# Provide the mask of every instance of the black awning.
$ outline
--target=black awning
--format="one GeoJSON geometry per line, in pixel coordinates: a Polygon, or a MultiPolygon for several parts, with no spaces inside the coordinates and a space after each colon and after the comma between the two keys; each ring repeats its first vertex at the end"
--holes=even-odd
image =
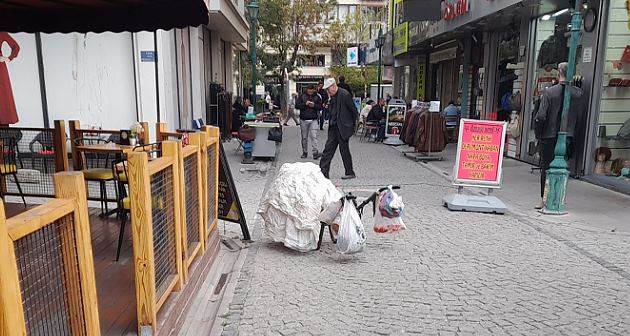
{"type": "Polygon", "coordinates": [[[159,29],[165,30],[190,26],[196,26],[208,23],[208,6],[206,0],[5,0],[0,2],[0,31],[13,32],[25,32],[32,33],[36,32],[51,33],[58,32],[62,33],[75,32],[83,33],[92,32],[153,31],[159,29]]]}

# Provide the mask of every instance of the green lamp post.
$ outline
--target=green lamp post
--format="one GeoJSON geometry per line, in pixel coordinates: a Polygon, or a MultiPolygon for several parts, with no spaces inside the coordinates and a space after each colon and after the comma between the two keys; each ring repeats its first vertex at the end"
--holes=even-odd
{"type": "Polygon", "coordinates": [[[256,0],[253,0],[246,6],[248,11],[251,24],[250,30],[251,50],[252,72],[252,103],[255,108],[256,106],[256,95],[257,73],[257,61],[256,48],[257,28],[257,24],[259,8],[258,4],[256,0]]]}
{"type": "Polygon", "coordinates": [[[384,45],[384,43],[385,37],[383,36],[382,27],[380,27],[379,30],[378,36],[376,40],[376,45],[379,51],[379,55],[378,72],[378,77],[377,98],[377,104],[379,103],[382,95],[381,89],[382,75],[381,73],[382,69],[382,49],[384,45]]]}
{"type": "MultiPolygon", "coordinates": [[[[565,158],[567,150],[567,139],[568,115],[570,108],[571,90],[565,90],[561,120],[561,126],[554,152],[554,159],[550,164],[546,177],[544,196],[544,206],[541,211],[546,214],[560,215],[568,213],[565,208],[566,190],[569,172],[567,162],[565,158]]],[[[567,79],[567,86],[571,85],[571,83],[576,71],[576,56],[582,24],[582,18],[581,14],[582,4],[582,0],[576,0],[574,9],[572,13],[570,44],[568,60],[567,79]]]]}

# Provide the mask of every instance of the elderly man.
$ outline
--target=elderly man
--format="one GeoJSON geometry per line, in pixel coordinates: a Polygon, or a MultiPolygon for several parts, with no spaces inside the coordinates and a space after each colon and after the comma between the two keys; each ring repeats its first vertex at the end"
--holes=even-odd
{"type": "Polygon", "coordinates": [[[327,78],[323,87],[327,92],[330,98],[329,105],[331,117],[330,117],[327,140],[320,163],[320,167],[323,174],[326,178],[329,178],[329,172],[332,159],[338,146],[340,152],[345,170],[345,174],[341,179],[351,179],[356,177],[352,163],[352,159],[349,147],[349,141],[355,130],[356,123],[358,118],[358,112],[352,98],[351,94],[346,90],[338,87],[334,78],[327,78]]]}

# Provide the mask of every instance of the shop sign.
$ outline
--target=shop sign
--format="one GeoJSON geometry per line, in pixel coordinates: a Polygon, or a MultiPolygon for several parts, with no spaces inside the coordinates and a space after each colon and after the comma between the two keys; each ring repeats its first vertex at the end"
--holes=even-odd
{"type": "Polygon", "coordinates": [[[469,0],[457,0],[453,2],[444,2],[442,13],[442,18],[447,21],[452,20],[460,16],[469,12],[470,10],[470,4],[469,0]]]}
{"type": "Polygon", "coordinates": [[[457,185],[490,187],[499,187],[501,182],[502,162],[505,143],[506,127],[507,123],[495,121],[465,119],[461,119],[459,134],[456,160],[454,170],[454,184],[457,185]]]}
{"type": "Polygon", "coordinates": [[[406,105],[402,104],[390,103],[387,107],[386,132],[386,136],[399,136],[403,126],[405,118],[406,109],[406,105]]]}
{"type": "Polygon", "coordinates": [[[422,56],[418,58],[417,72],[417,92],[416,99],[421,102],[425,101],[425,87],[426,65],[426,60],[424,56],[422,56]]]}
{"type": "Polygon", "coordinates": [[[393,50],[393,55],[396,56],[404,53],[408,51],[408,22],[404,22],[399,25],[394,29],[393,50]]]}
{"type": "Polygon", "coordinates": [[[358,47],[348,47],[347,50],[347,66],[350,67],[356,67],[358,66],[359,56],[358,47]]]}

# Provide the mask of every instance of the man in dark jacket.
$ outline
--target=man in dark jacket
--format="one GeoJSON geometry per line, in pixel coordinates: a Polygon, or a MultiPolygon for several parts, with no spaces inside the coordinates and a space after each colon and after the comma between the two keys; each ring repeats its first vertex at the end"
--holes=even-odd
{"type": "Polygon", "coordinates": [[[324,89],[326,89],[330,98],[330,105],[329,105],[331,116],[329,124],[327,141],[324,150],[320,164],[321,171],[326,178],[329,178],[329,172],[332,159],[338,146],[342,159],[345,170],[345,174],[341,179],[351,179],[356,177],[352,163],[352,159],[349,147],[349,141],[355,130],[356,123],[358,119],[358,112],[352,98],[351,94],[346,90],[337,86],[334,78],[327,78],[324,84],[324,89]]]}
{"type": "MultiPolygon", "coordinates": [[[[582,96],[582,89],[572,85],[567,85],[566,78],[568,63],[564,62],[558,65],[559,79],[559,83],[544,90],[541,96],[538,110],[535,117],[536,123],[544,125],[538,139],[540,152],[541,184],[541,203],[535,207],[540,210],[544,205],[544,193],[546,174],[551,162],[553,161],[555,148],[558,137],[558,133],[561,128],[563,103],[565,90],[570,90],[572,101],[582,96]]],[[[566,127],[567,137],[567,156],[570,158],[572,154],[572,141],[576,123],[577,116],[575,104],[571,104],[572,107],[567,117],[567,123],[566,127]]]]}
{"type": "Polygon", "coordinates": [[[381,98],[378,103],[378,104],[373,107],[368,114],[366,120],[377,125],[378,125],[377,136],[377,141],[383,141],[385,138],[385,129],[386,115],[384,111],[385,102],[383,98],[381,98]]]}
{"type": "Polygon", "coordinates": [[[320,96],[316,91],[315,86],[311,84],[307,88],[306,92],[299,96],[296,102],[295,107],[300,110],[300,124],[302,141],[301,141],[303,153],[301,158],[307,158],[308,154],[308,143],[310,139],[312,149],[313,159],[317,160],[320,156],[318,149],[317,135],[317,131],[319,114],[322,108],[322,100],[320,96]]]}
{"type": "Polygon", "coordinates": [[[323,88],[323,82],[318,83],[318,95],[319,93],[321,100],[322,98],[322,110],[320,111],[319,120],[319,129],[323,131],[324,122],[329,118],[328,99],[329,101],[328,93],[323,88]]]}
{"type": "Polygon", "coordinates": [[[349,85],[345,82],[345,76],[341,75],[339,77],[339,83],[336,85],[340,88],[342,88],[349,92],[351,97],[354,97],[353,92],[349,85]]]}

